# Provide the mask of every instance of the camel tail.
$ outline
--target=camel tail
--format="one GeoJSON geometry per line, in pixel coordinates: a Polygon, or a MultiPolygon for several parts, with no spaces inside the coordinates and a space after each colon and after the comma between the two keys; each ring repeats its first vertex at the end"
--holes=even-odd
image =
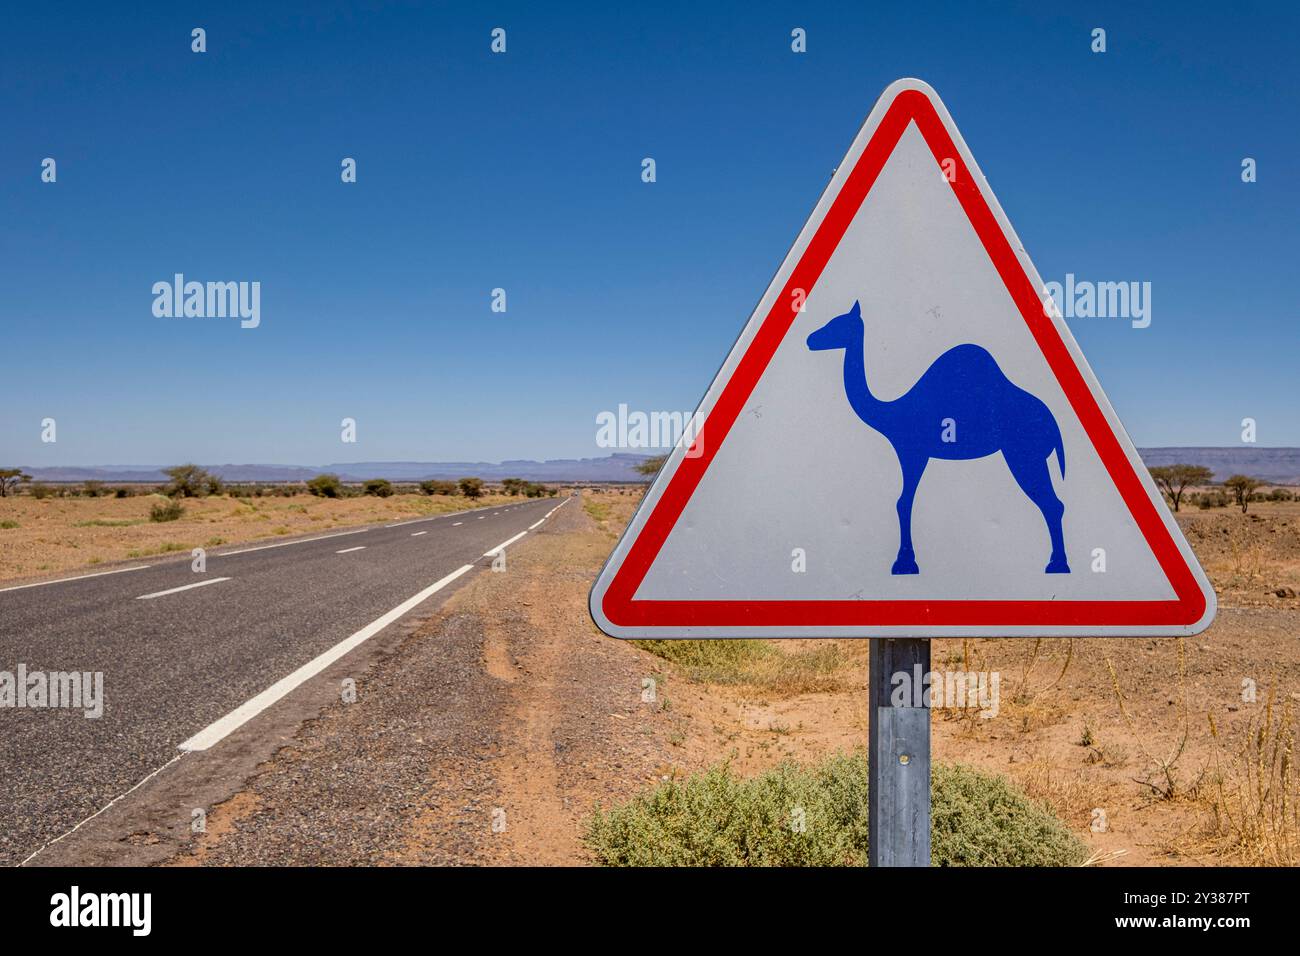
{"type": "Polygon", "coordinates": [[[1058,427],[1056,431],[1056,438],[1054,447],[1062,480],[1065,478],[1065,459],[1063,441],[1058,427]]]}

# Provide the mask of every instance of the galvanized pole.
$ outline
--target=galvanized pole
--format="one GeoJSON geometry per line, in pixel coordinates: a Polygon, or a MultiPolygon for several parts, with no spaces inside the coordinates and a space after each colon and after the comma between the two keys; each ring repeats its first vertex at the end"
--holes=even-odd
{"type": "Polygon", "coordinates": [[[871,639],[870,644],[869,673],[870,693],[869,726],[869,866],[928,866],[930,862],[930,716],[923,681],[930,670],[930,639],[871,639]]]}

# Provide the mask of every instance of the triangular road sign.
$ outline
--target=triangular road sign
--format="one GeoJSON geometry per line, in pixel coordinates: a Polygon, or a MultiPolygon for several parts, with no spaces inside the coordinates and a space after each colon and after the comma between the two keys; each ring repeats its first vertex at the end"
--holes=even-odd
{"type": "Polygon", "coordinates": [[[694,434],[672,452],[591,591],[591,613],[602,630],[616,637],[929,637],[963,635],[1186,635],[1204,629],[1214,617],[1215,594],[1058,312],[1043,295],[1044,286],[940,99],[925,83],[908,79],[892,84],[877,103],[695,413],[694,434]]]}

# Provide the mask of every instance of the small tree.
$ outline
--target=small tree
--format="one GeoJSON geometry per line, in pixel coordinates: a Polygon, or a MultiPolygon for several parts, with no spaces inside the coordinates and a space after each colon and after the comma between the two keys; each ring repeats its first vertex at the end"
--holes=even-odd
{"type": "Polygon", "coordinates": [[[442,480],[426,480],[420,482],[419,487],[421,492],[426,495],[438,495],[451,496],[456,494],[458,490],[457,486],[454,482],[442,480]]]}
{"type": "Polygon", "coordinates": [[[307,481],[306,486],[309,493],[316,497],[337,498],[342,497],[342,484],[338,475],[330,473],[323,473],[307,481]]]}
{"type": "Polygon", "coordinates": [[[646,459],[635,466],[635,470],[640,474],[652,477],[661,469],[668,456],[664,455],[646,459]]]}
{"type": "Polygon", "coordinates": [[[0,497],[7,497],[12,492],[16,493],[18,484],[31,481],[31,476],[18,469],[0,469],[0,497]]]}
{"type": "Polygon", "coordinates": [[[462,494],[471,499],[476,499],[482,496],[483,492],[483,479],[475,477],[460,478],[459,484],[462,494]]]}
{"type": "Polygon", "coordinates": [[[507,478],[502,481],[503,492],[511,496],[516,496],[522,493],[526,493],[529,483],[523,479],[517,478],[507,478]]]}
{"type": "Polygon", "coordinates": [[[1205,484],[1212,479],[1212,471],[1206,467],[1188,464],[1173,464],[1175,465],[1153,467],[1149,470],[1152,477],[1163,492],[1169,497],[1174,511],[1178,513],[1186,487],[1205,484]]]}
{"type": "Polygon", "coordinates": [[[1248,476],[1238,474],[1231,476],[1224,481],[1224,486],[1231,491],[1243,514],[1247,513],[1249,503],[1253,492],[1263,483],[1248,476]]]}
{"type": "Polygon", "coordinates": [[[363,494],[370,496],[374,496],[385,498],[394,494],[394,488],[390,481],[380,478],[366,480],[363,486],[363,494]]]}
{"type": "Polygon", "coordinates": [[[172,497],[199,497],[206,493],[208,488],[208,483],[212,476],[197,464],[188,463],[163,470],[170,480],[162,492],[172,497]]]}

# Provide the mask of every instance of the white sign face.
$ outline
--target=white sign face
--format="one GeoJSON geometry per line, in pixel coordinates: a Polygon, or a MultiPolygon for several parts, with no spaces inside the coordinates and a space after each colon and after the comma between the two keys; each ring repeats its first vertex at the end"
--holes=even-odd
{"type": "Polygon", "coordinates": [[[1185,635],[1207,628],[1215,613],[1213,590],[1163,501],[939,98],[925,83],[904,79],[891,85],[876,105],[702,402],[692,431],[668,459],[591,591],[592,617],[605,633],[624,638],[1185,635]]]}

